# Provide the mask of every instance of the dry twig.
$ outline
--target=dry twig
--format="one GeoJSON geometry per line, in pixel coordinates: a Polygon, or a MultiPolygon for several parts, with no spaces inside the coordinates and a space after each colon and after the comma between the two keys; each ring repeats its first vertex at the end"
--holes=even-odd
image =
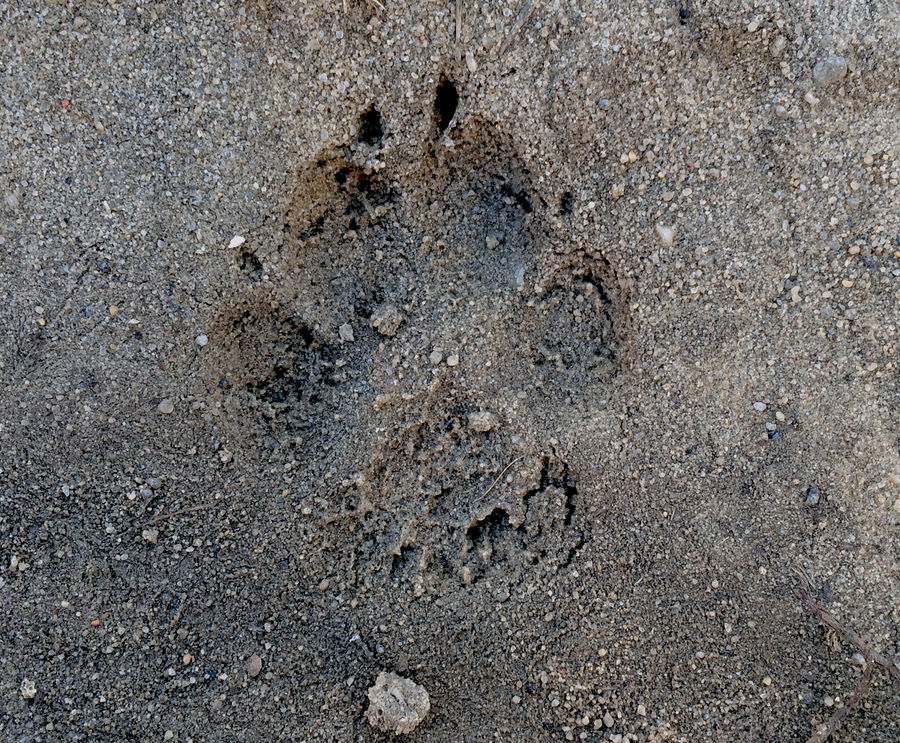
{"type": "Polygon", "coordinates": [[[830,735],[836,731],[855,706],[867,695],[871,681],[873,665],[868,665],[864,671],[854,691],[842,706],[838,708],[832,716],[822,727],[808,739],[808,743],[824,743],[830,735]]]}
{"type": "MultiPolygon", "coordinates": [[[[824,743],[840,726],[853,709],[865,698],[869,691],[873,669],[875,665],[882,667],[896,683],[900,684],[900,669],[894,660],[871,648],[862,636],[846,627],[821,605],[809,592],[806,587],[796,586],[793,593],[814,617],[842,638],[866,659],[867,664],[858,684],[843,706],[837,709],[830,719],[809,738],[808,743],[824,743]]],[[[804,576],[807,585],[811,585],[808,577],[804,576]]]]}
{"type": "Polygon", "coordinates": [[[869,662],[877,664],[886,670],[895,683],[900,684],[900,668],[894,660],[871,648],[860,635],[844,626],[831,614],[820,605],[805,589],[798,587],[794,591],[795,595],[816,618],[841,636],[869,662]]]}

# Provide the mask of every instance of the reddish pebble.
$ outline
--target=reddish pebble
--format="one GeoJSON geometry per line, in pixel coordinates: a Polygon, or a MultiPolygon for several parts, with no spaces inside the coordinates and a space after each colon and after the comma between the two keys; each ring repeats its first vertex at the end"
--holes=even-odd
{"type": "Polygon", "coordinates": [[[68,99],[62,99],[62,100],[61,104],[64,109],[67,109],[70,105],[70,100],[68,99]]]}
{"type": "Polygon", "coordinates": [[[90,623],[92,627],[95,627],[100,626],[101,622],[102,621],[99,618],[93,619],[90,623]]]}

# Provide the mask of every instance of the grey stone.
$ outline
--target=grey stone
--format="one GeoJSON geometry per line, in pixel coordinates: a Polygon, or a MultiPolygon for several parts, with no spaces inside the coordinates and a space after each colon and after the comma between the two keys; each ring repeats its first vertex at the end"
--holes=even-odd
{"type": "Polygon", "coordinates": [[[837,55],[829,55],[816,63],[813,69],[813,78],[816,85],[821,88],[828,87],[842,80],[846,75],[848,70],[848,66],[844,57],[837,55]]]}

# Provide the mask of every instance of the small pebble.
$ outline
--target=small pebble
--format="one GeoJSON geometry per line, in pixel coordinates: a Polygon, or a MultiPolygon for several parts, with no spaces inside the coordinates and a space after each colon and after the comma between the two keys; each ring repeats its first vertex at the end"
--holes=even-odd
{"type": "Polygon", "coordinates": [[[172,413],[175,408],[174,403],[170,398],[166,398],[161,400],[157,407],[158,411],[162,414],[168,415],[172,413]]]}
{"type": "Polygon", "coordinates": [[[851,656],[851,661],[856,665],[863,667],[867,666],[867,662],[865,658],[862,654],[857,652],[851,656]]]}
{"type": "Polygon", "coordinates": [[[157,543],[159,533],[158,529],[154,528],[150,528],[142,530],[142,538],[149,543],[153,544],[157,543]]]}
{"type": "Polygon", "coordinates": [[[366,712],[366,718],[371,726],[378,730],[404,736],[413,731],[426,717],[430,708],[430,701],[427,689],[409,679],[401,677],[394,673],[379,672],[375,682],[368,690],[369,707],[366,712]]]}
{"type": "Polygon", "coordinates": [[[26,700],[34,699],[37,693],[36,685],[34,681],[27,678],[24,678],[21,684],[20,689],[22,695],[26,700]]]}
{"type": "Polygon", "coordinates": [[[759,401],[753,403],[753,407],[756,411],[761,412],[765,411],[767,406],[766,407],[766,403],[759,401]]]}
{"type": "Polygon", "coordinates": [[[640,716],[646,716],[646,709],[644,705],[640,703],[637,707],[637,714],[640,716]]]}
{"type": "Polygon", "coordinates": [[[395,305],[389,303],[385,303],[376,308],[371,317],[370,322],[371,326],[377,330],[380,334],[389,337],[394,336],[403,321],[403,316],[400,311],[395,305]]]}
{"type": "Polygon", "coordinates": [[[467,68],[469,72],[474,74],[477,70],[477,66],[475,58],[473,53],[471,50],[467,50],[465,54],[465,59],[467,68]]]}
{"type": "Polygon", "coordinates": [[[450,367],[454,367],[458,365],[459,361],[459,354],[452,354],[447,357],[446,363],[450,367]]]}
{"type": "Polygon", "coordinates": [[[817,486],[813,484],[808,489],[806,498],[804,502],[806,506],[815,506],[819,504],[820,500],[820,492],[817,486]]]}
{"type": "Polygon", "coordinates": [[[246,673],[252,678],[258,676],[262,669],[262,662],[261,657],[254,653],[248,659],[246,663],[246,673]]]}
{"type": "Polygon", "coordinates": [[[846,76],[848,70],[848,66],[844,57],[837,55],[830,55],[817,62],[813,68],[813,78],[816,85],[824,88],[840,81],[846,76]]]}
{"type": "Polygon", "coordinates": [[[437,365],[442,361],[443,357],[441,352],[437,350],[433,350],[429,356],[429,359],[432,364],[437,365]]]}
{"type": "Polygon", "coordinates": [[[829,695],[826,695],[823,699],[823,704],[827,707],[831,708],[834,704],[834,698],[829,695]]]}
{"type": "Polygon", "coordinates": [[[614,723],[614,720],[610,713],[606,712],[603,717],[603,722],[606,727],[609,728],[613,727],[614,723]]]}
{"type": "Polygon", "coordinates": [[[675,232],[672,227],[659,224],[657,224],[655,229],[660,245],[664,247],[670,247],[674,244],[675,236],[675,232]]]}
{"type": "Polygon", "coordinates": [[[523,287],[525,282],[525,270],[523,266],[516,266],[513,271],[513,282],[514,286],[519,287],[523,287]]]}
{"type": "Polygon", "coordinates": [[[203,347],[208,344],[208,336],[204,334],[200,334],[195,338],[195,342],[198,346],[203,347]]]}
{"type": "Polygon", "coordinates": [[[338,332],[340,339],[345,342],[354,342],[354,334],[352,326],[348,323],[344,323],[339,327],[338,332]]]}
{"type": "Polygon", "coordinates": [[[493,430],[497,425],[497,419],[495,415],[488,411],[479,411],[468,415],[468,421],[469,427],[476,432],[487,432],[493,430]]]}
{"type": "Polygon", "coordinates": [[[235,235],[231,240],[228,245],[229,249],[234,249],[239,247],[246,242],[246,238],[239,235],[235,235]]]}

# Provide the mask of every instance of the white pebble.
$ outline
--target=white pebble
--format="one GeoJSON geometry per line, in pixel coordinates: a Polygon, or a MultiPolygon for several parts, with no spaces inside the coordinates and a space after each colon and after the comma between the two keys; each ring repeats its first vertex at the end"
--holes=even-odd
{"type": "Polygon", "coordinates": [[[198,346],[203,347],[208,344],[208,336],[204,334],[201,334],[196,337],[195,341],[198,346]]]}
{"type": "Polygon", "coordinates": [[[366,719],[374,729],[399,735],[405,735],[411,732],[424,720],[430,709],[430,698],[425,688],[409,679],[401,677],[394,673],[380,672],[374,684],[368,690],[369,707],[366,712],[366,719]]]}
{"type": "Polygon", "coordinates": [[[153,544],[157,543],[159,533],[158,529],[154,528],[150,528],[142,530],[142,538],[149,543],[153,544]]]}
{"type": "Polygon", "coordinates": [[[470,73],[474,74],[477,70],[477,65],[475,60],[474,55],[471,50],[467,50],[465,54],[466,65],[470,73]]]}
{"type": "Polygon", "coordinates": [[[674,244],[675,236],[675,231],[673,227],[657,224],[655,229],[660,245],[664,247],[670,247],[674,244]]]}
{"type": "Polygon", "coordinates": [[[348,322],[340,326],[338,331],[340,339],[345,342],[353,342],[355,338],[352,326],[348,322]]]}
{"type": "Polygon", "coordinates": [[[234,249],[239,247],[246,242],[246,238],[240,235],[235,235],[231,240],[228,245],[229,249],[234,249]]]}
{"type": "Polygon", "coordinates": [[[759,401],[753,403],[753,408],[757,411],[762,412],[766,410],[766,403],[759,401]]]}
{"type": "Polygon", "coordinates": [[[29,700],[35,698],[37,691],[35,682],[27,678],[24,678],[21,685],[20,690],[23,697],[24,698],[29,700]]]}
{"type": "Polygon", "coordinates": [[[458,365],[459,361],[459,354],[452,354],[448,356],[446,362],[449,367],[454,367],[458,365]]]}
{"type": "Polygon", "coordinates": [[[433,350],[429,356],[430,363],[437,365],[442,361],[443,357],[441,352],[437,350],[433,350]]]}
{"type": "Polygon", "coordinates": [[[171,414],[174,410],[174,403],[170,398],[166,398],[161,400],[157,408],[160,413],[166,415],[171,414]]]}
{"type": "Polygon", "coordinates": [[[482,411],[469,414],[468,419],[469,428],[477,432],[487,432],[496,428],[498,422],[496,416],[489,411],[482,411]]]}

